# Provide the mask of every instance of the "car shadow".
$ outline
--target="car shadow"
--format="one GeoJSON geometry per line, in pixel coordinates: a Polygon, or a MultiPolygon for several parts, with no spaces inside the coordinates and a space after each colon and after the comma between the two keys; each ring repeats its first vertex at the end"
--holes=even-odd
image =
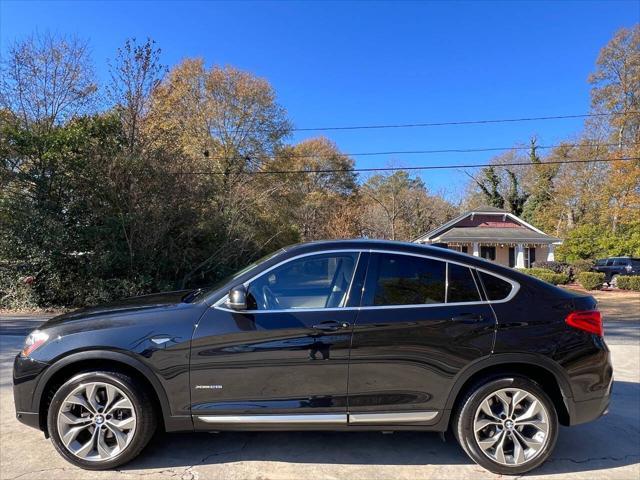
{"type": "MultiPolygon", "coordinates": [[[[445,444],[438,434],[429,432],[397,432],[391,436],[376,432],[223,432],[219,433],[158,434],[140,457],[124,467],[124,471],[163,468],[200,466],[243,461],[262,461],[324,464],[367,465],[467,465],[472,463],[449,433],[445,444]]],[[[554,474],[614,468],[637,463],[640,459],[640,417],[638,413],[640,398],[640,383],[616,381],[609,414],[594,422],[569,428],[561,428],[556,448],[550,459],[541,467],[535,471],[535,475],[554,474]]]]}

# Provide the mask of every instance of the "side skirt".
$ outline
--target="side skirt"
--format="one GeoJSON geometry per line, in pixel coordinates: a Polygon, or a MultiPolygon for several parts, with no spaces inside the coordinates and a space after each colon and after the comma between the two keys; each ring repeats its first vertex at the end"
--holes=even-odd
{"type": "Polygon", "coordinates": [[[302,429],[314,428],[327,429],[352,426],[372,427],[393,425],[398,426],[406,426],[427,427],[435,422],[439,415],[438,411],[424,411],[422,412],[369,413],[323,414],[313,414],[273,415],[269,414],[259,415],[204,415],[194,417],[196,425],[200,424],[201,429],[257,429],[261,430],[270,429],[294,429],[298,427],[302,429]]]}

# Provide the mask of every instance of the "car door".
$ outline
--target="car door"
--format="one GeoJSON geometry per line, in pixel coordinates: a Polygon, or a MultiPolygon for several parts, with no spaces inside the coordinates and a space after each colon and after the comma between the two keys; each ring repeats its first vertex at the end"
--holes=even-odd
{"type": "Polygon", "coordinates": [[[602,270],[605,274],[605,282],[609,282],[614,273],[614,268],[615,258],[611,258],[606,261],[604,269],[602,270]]]}
{"type": "MultiPolygon", "coordinates": [[[[198,324],[193,337],[191,356],[191,407],[196,429],[219,429],[231,424],[236,428],[244,426],[258,427],[264,423],[281,424],[320,424],[346,423],[348,361],[352,330],[357,310],[348,307],[351,284],[357,269],[360,253],[356,251],[337,251],[328,253],[308,254],[285,261],[261,273],[255,278],[245,283],[247,290],[247,311],[235,311],[225,307],[223,299],[208,311],[198,324]]],[[[363,279],[365,263],[359,270],[363,279]]]]}
{"type": "Polygon", "coordinates": [[[480,294],[479,281],[474,270],[464,265],[406,253],[378,252],[371,254],[361,309],[354,326],[349,377],[349,403],[350,423],[396,423],[436,422],[438,413],[444,406],[457,373],[475,359],[491,354],[496,322],[492,309],[480,294]]]}

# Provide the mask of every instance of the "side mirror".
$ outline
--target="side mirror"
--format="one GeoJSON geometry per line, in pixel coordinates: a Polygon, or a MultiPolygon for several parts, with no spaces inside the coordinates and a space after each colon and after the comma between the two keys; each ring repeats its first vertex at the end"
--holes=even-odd
{"type": "Polygon", "coordinates": [[[226,302],[226,306],[231,309],[240,311],[247,309],[246,296],[246,287],[242,284],[232,288],[229,292],[228,299],[226,302]]]}

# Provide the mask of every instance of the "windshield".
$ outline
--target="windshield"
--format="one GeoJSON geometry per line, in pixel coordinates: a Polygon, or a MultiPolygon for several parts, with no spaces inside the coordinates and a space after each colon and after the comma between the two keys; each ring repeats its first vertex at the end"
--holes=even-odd
{"type": "Polygon", "coordinates": [[[205,289],[207,294],[214,292],[235,279],[240,277],[249,272],[255,268],[262,263],[284,251],[284,249],[279,249],[264,256],[240,270],[241,271],[236,272],[221,279],[211,286],[205,289]]]}

